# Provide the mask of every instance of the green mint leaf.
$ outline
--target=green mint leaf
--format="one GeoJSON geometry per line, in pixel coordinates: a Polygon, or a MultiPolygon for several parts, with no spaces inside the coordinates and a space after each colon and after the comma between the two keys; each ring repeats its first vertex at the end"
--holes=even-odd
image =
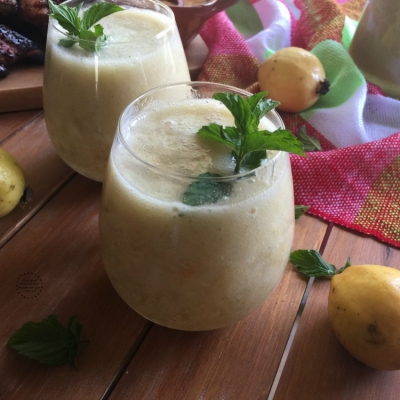
{"type": "Polygon", "coordinates": [[[259,119],[257,114],[253,113],[255,106],[252,102],[235,93],[217,93],[213,95],[213,98],[222,102],[229,110],[232,114],[235,120],[235,124],[238,131],[243,135],[250,131],[251,132],[258,129],[259,119]],[[253,109],[251,106],[252,103],[253,109]]]}
{"type": "Polygon", "coordinates": [[[314,250],[295,250],[290,255],[290,260],[300,273],[308,277],[331,277],[337,273],[336,267],[332,265],[325,262],[319,252],[314,250]]]}
{"type": "Polygon", "coordinates": [[[77,39],[60,39],[59,41],[59,45],[66,48],[72,47],[75,43],[77,43],[80,41],[77,39]]]}
{"type": "Polygon", "coordinates": [[[83,30],[88,30],[103,18],[116,12],[125,10],[123,8],[113,3],[98,3],[93,5],[88,9],[84,11],[82,18],[81,24],[83,30]]]}
{"type": "Polygon", "coordinates": [[[240,136],[235,128],[231,127],[225,127],[225,128],[220,125],[213,123],[209,124],[211,125],[201,127],[197,133],[202,136],[202,137],[212,139],[216,141],[229,146],[236,151],[240,145],[240,136]]]}
{"type": "Polygon", "coordinates": [[[305,155],[302,145],[293,134],[289,130],[278,128],[275,132],[265,131],[258,131],[247,134],[244,138],[241,150],[243,158],[248,154],[255,151],[268,150],[272,150],[289,151],[289,152],[301,155],[305,155]]]}
{"type": "Polygon", "coordinates": [[[303,147],[305,151],[320,151],[323,149],[322,148],[318,139],[311,136],[307,134],[307,132],[305,126],[303,125],[300,129],[297,136],[298,136],[299,141],[303,144],[303,147]]]}
{"type": "Polygon", "coordinates": [[[295,205],[295,219],[297,219],[299,218],[307,212],[310,207],[311,206],[299,205],[295,205]]]}
{"type": "Polygon", "coordinates": [[[208,126],[203,126],[197,133],[209,139],[215,140],[228,146],[233,149],[233,153],[236,163],[234,172],[239,173],[241,168],[255,168],[261,165],[263,159],[267,158],[267,154],[266,150],[276,150],[290,152],[304,156],[305,154],[302,144],[290,131],[280,128],[273,132],[265,131],[259,131],[260,120],[270,111],[280,103],[266,98],[267,92],[261,92],[245,98],[237,94],[227,93],[217,93],[213,95],[213,98],[223,103],[233,115],[235,123],[235,127],[223,127],[213,123],[208,126]]]}
{"type": "Polygon", "coordinates": [[[103,46],[108,37],[103,34],[103,27],[99,24],[94,26],[94,31],[89,30],[85,31],[81,31],[80,36],[79,45],[86,50],[93,51],[98,51],[103,46]]]}
{"type": "Polygon", "coordinates": [[[48,3],[50,11],[49,16],[55,18],[59,23],[61,27],[68,31],[69,34],[74,35],[79,35],[81,28],[81,23],[80,19],[78,15],[83,4],[84,3],[80,3],[77,7],[71,7],[64,5],[55,5],[52,0],[48,0],[48,3]]]}
{"type": "Polygon", "coordinates": [[[99,36],[94,33],[95,32],[89,31],[81,31],[80,33],[79,46],[84,49],[93,52],[97,50],[99,46],[97,44],[97,40],[99,40],[99,36]]]}
{"type": "MultiPolygon", "coordinates": [[[[259,93],[249,97],[247,100],[251,108],[252,113],[260,120],[270,111],[276,108],[280,103],[271,99],[264,98],[268,92],[259,92],[259,93]]],[[[256,130],[258,127],[256,125],[256,130]]]]}
{"type": "Polygon", "coordinates": [[[67,328],[62,326],[55,315],[50,315],[41,322],[32,322],[25,323],[22,327],[12,334],[7,343],[7,346],[15,350],[20,354],[38,362],[43,364],[54,365],[60,365],[68,362],[75,367],[77,357],[80,351],[81,343],[80,335],[82,330],[82,325],[78,322],[77,317],[71,317],[67,328]]]}
{"type": "MultiPolygon", "coordinates": [[[[257,168],[261,165],[263,160],[267,157],[266,155],[266,151],[254,151],[244,156],[242,163],[241,161],[241,168],[247,170],[252,170],[257,168]]],[[[236,153],[235,153],[233,158],[237,159],[236,153]]]]}
{"type": "Polygon", "coordinates": [[[221,182],[209,178],[220,177],[222,176],[217,174],[207,172],[198,176],[200,179],[190,184],[187,189],[183,196],[183,203],[187,205],[193,206],[197,206],[205,204],[211,204],[215,203],[222,198],[230,196],[232,189],[232,184],[225,182],[221,182]]]}
{"type": "Polygon", "coordinates": [[[265,113],[261,113],[261,109],[260,105],[263,103],[262,101],[265,97],[267,94],[267,92],[259,92],[245,99],[245,101],[249,104],[251,112],[254,114],[256,114],[259,119],[263,116],[265,115],[265,113]]]}
{"type": "Polygon", "coordinates": [[[62,47],[71,47],[77,42],[81,48],[90,51],[99,51],[108,39],[108,36],[104,34],[102,25],[96,23],[103,18],[116,12],[124,10],[124,8],[112,3],[98,3],[94,4],[88,9],[84,11],[82,18],[79,16],[83,3],[75,7],[70,7],[63,5],[56,5],[50,0],[49,0],[50,16],[56,19],[59,23],[68,33],[72,37],[69,39],[61,39],[59,43],[62,47]]]}

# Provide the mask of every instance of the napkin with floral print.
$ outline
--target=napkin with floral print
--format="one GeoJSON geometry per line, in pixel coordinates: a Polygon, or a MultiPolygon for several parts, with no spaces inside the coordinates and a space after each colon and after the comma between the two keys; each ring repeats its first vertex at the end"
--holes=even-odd
{"type": "Polygon", "coordinates": [[[290,46],[302,47],[314,53],[320,60],[331,83],[330,91],[305,112],[294,114],[279,112],[286,126],[296,134],[303,130],[320,141],[322,150],[309,152],[307,158],[291,155],[296,204],[310,206],[308,213],[338,224],[375,237],[390,244],[400,247],[400,101],[384,96],[380,88],[366,81],[348,53],[348,49],[366,0],[241,0],[236,5],[210,19],[200,33],[209,49],[209,53],[198,79],[228,84],[245,89],[253,93],[259,91],[257,72],[261,63],[278,49],[290,46]]]}

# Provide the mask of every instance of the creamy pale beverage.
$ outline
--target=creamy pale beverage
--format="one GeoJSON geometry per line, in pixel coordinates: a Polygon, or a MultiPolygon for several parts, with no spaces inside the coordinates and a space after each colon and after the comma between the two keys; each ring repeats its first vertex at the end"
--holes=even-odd
{"type": "Polygon", "coordinates": [[[44,82],[44,109],[47,128],[51,140],[56,150],[63,160],[79,173],[97,181],[102,181],[107,161],[120,114],[126,106],[138,96],[151,88],[168,83],[190,80],[186,58],[176,26],[172,11],[160,3],[149,0],[141,1],[132,0],[123,3],[124,10],[107,16],[99,21],[109,39],[104,46],[96,52],[86,50],[75,44],[71,47],[62,47],[59,42],[66,37],[64,31],[54,19],[50,18],[47,43],[44,82]]]}
{"type": "MultiPolygon", "coordinates": [[[[234,175],[231,150],[223,145],[195,134],[203,126],[214,122],[228,127],[234,124],[233,116],[222,103],[208,97],[211,90],[235,90],[230,87],[204,84],[205,92],[176,87],[168,95],[168,101],[157,96],[157,91],[134,102],[122,115],[109,160],[103,190],[100,217],[101,248],[104,264],[110,280],[119,295],[138,313],[157,324],[183,330],[207,330],[229,325],[243,318],[261,306],[280,280],[287,264],[294,234],[294,202],[291,170],[288,152],[269,152],[269,158],[257,169],[234,175]],[[231,191],[213,203],[193,206],[182,201],[190,185],[205,182],[197,176],[206,173],[218,174],[213,183],[231,185],[231,191]]],[[[261,128],[273,131],[283,123],[273,110],[261,120],[261,128]]]]}

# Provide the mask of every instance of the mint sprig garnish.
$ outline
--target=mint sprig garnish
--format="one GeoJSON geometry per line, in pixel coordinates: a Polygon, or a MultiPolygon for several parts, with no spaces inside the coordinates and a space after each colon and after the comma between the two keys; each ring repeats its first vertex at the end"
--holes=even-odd
{"type": "MultiPolygon", "coordinates": [[[[263,160],[267,158],[267,150],[274,150],[290,152],[305,156],[301,142],[288,130],[280,128],[274,131],[259,130],[260,121],[267,113],[276,107],[279,103],[265,97],[268,92],[261,92],[245,98],[237,94],[227,93],[217,93],[213,95],[213,99],[218,100],[224,104],[233,115],[235,126],[224,126],[214,123],[200,128],[197,133],[203,137],[219,142],[231,148],[233,158],[235,162],[234,175],[243,170],[252,170],[260,166],[263,160]]],[[[192,183],[184,194],[183,203],[194,206],[213,203],[224,197],[229,197],[234,185],[213,179],[214,174],[208,172],[198,177],[208,178],[192,183]]]]}
{"type": "MultiPolygon", "coordinates": [[[[236,126],[224,126],[212,123],[199,129],[197,134],[225,145],[232,149],[232,156],[236,163],[234,173],[238,174],[242,170],[252,170],[260,166],[263,160],[267,158],[267,150],[278,150],[305,155],[302,144],[289,130],[280,128],[274,131],[262,130],[258,129],[261,119],[280,103],[266,98],[267,92],[261,92],[245,98],[235,93],[217,93],[213,95],[213,99],[218,100],[232,113],[236,126]]],[[[203,179],[191,183],[183,196],[183,203],[193,206],[215,203],[222,198],[230,196],[233,185],[213,179],[216,175],[209,172],[198,176],[203,179]]]]}
{"type": "Polygon", "coordinates": [[[59,44],[64,47],[70,47],[77,43],[82,48],[89,51],[99,51],[104,45],[108,39],[108,36],[104,34],[103,28],[98,22],[105,17],[116,12],[125,10],[123,8],[113,3],[107,3],[103,2],[94,4],[88,9],[83,12],[82,17],[79,16],[83,3],[78,4],[76,7],[70,7],[62,4],[56,5],[50,0],[48,0],[50,12],[49,16],[54,18],[59,22],[60,26],[68,32],[69,38],[60,40],[59,44]]]}
{"type": "Polygon", "coordinates": [[[338,271],[335,266],[326,262],[318,251],[314,250],[294,250],[290,255],[290,259],[291,263],[295,266],[300,273],[308,277],[331,277],[342,272],[351,265],[350,260],[348,257],[346,264],[341,268],[338,271]]]}
{"type": "Polygon", "coordinates": [[[221,177],[221,175],[207,172],[198,176],[199,179],[190,184],[184,194],[183,203],[192,206],[196,206],[204,204],[211,204],[216,202],[224,197],[229,197],[231,193],[232,189],[232,184],[228,182],[218,181],[214,179],[209,179],[212,178],[221,177]]]}
{"type": "Polygon", "coordinates": [[[82,325],[78,322],[77,317],[71,317],[67,327],[62,326],[55,315],[50,315],[41,322],[28,322],[11,335],[6,346],[15,350],[20,354],[38,362],[43,364],[54,365],[60,365],[68,362],[74,367],[76,367],[76,360],[80,350],[82,341],[80,337],[82,329],[82,325]]]}
{"type": "Polygon", "coordinates": [[[267,157],[267,150],[276,150],[289,152],[301,155],[305,155],[301,142],[288,130],[280,128],[274,131],[263,130],[259,130],[260,120],[270,111],[276,107],[280,103],[266,98],[267,92],[261,92],[246,98],[234,93],[217,93],[213,95],[213,98],[220,101],[227,107],[234,117],[235,126],[231,127],[226,127],[213,123],[207,126],[203,126],[197,133],[202,136],[222,143],[232,148],[233,157],[236,163],[234,173],[239,173],[242,168],[249,169],[253,169],[261,165],[262,160],[267,157]]]}

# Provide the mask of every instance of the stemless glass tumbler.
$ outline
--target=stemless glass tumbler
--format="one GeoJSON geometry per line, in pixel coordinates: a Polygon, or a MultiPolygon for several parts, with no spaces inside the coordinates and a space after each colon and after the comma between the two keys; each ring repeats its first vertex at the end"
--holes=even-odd
{"type": "MultiPolygon", "coordinates": [[[[47,41],[44,80],[44,112],[47,129],[51,140],[57,152],[66,163],[79,173],[93,180],[102,181],[109,154],[119,117],[124,108],[135,98],[151,88],[168,83],[190,80],[188,66],[173,14],[170,8],[160,2],[151,0],[116,0],[115,3],[126,9],[101,19],[98,23],[103,26],[104,34],[109,37],[105,45],[97,51],[91,51],[83,48],[77,43],[70,47],[63,46],[71,37],[54,18],[50,18],[47,41]]],[[[82,0],[72,0],[62,4],[72,7],[77,6],[82,0]]],[[[83,0],[83,11],[98,1],[83,0]]]]}
{"type": "MultiPolygon", "coordinates": [[[[212,122],[230,126],[234,125],[233,117],[221,102],[211,98],[215,92],[230,92],[247,98],[250,93],[228,86],[202,82],[163,85],[139,97],[125,109],[120,119],[110,156],[103,188],[100,216],[100,231],[102,256],[110,281],[127,304],[144,317],[160,325],[183,330],[207,330],[229,325],[243,318],[262,305],[280,280],[287,264],[294,234],[294,206],[292,176],[289,157],[285,152],[268,152],[269,156],[260,167],[244,173],[233,174],[231,150],[226,146],[195,134],[199,128],[212,122]],[[222,195],[202,203],[203,189],[212,197],[217,192],[222,195]]],[[[261,121],[262,129],[273,130],[283,126],[283,122],[275,111],[271,111],[261,121]]]]}

